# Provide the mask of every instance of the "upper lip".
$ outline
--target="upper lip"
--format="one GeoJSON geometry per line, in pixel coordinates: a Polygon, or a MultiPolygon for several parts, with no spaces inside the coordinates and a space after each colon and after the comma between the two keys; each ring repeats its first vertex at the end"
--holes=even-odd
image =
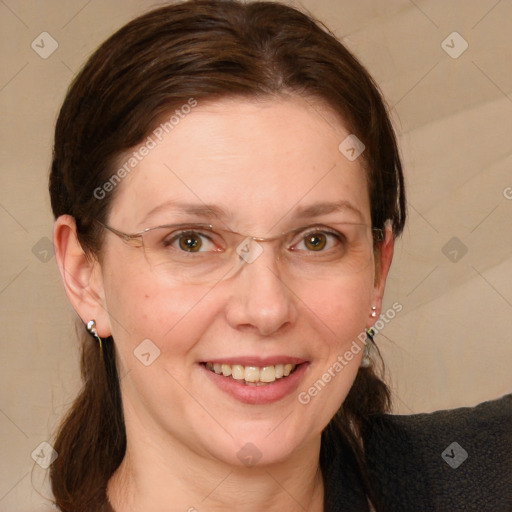
{"type": "Polygon", "coordinates": [[[267,357],[263,358],[258,356],[248,356],[232,357],[234,356],[223,358],[218,357],[211,359],[207,359],[202,362],[205,362],[222,364],[261,367],[272,366],[279,364],[294,364],[298,365],[307,362],[305,359],[294,357],[279,355],[280,356],[267,357]]]}

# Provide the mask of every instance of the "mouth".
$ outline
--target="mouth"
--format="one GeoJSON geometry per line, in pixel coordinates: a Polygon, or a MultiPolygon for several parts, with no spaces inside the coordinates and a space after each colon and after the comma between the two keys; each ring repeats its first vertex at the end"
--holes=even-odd
{"type": "Polygon", "coordinates": [[[239,383],[249,386],[267,386],[274,383],[279,380],[287,378],[294,373],[299,365],[292,363],[281,363],[273,365],[259,366],[247,366],[239,364],[233,364],[214,362],[202,363],[206,369],[218,375],[223,375],[223,376],[239,383]]]}
{"type": "Polygon", "coordinates": [[[213,385],[239,402],[254,405],[261,405],[274,403],[293,395],[304,380],[310,365],[310,361],[288,356],[277,356],[270,358],[263,358],[255,356],[221,358],[202,362],[198,364],[208,379],[213,385]]]}

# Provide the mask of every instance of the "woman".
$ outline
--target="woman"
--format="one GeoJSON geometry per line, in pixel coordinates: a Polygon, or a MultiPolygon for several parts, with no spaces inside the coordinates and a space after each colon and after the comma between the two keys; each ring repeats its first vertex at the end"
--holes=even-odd
{"type": "Polygon", "coordinates": [[[56,257],[67,294],[83,325],[83,389],[57,435],[51,475],[56,504],[62,511],[259,510],[407,510],[412,501],[418,510],[430,510],[431,497],[393,495],[398,475],[385,490],[375,454],[389,423],[379,423],[389,407],[389,390],[381,379],[370,328],[379,316],[395,240],[405,223],[405,200],[401,165],[395,138],[382,98],[368,73],[334,37],[299,11],[276,3],[197,0],[160,8],[129,23],[105,42],[89,60],[68,92],[57,123],[50,189],[55,218],[54,239],[56,257]]]}

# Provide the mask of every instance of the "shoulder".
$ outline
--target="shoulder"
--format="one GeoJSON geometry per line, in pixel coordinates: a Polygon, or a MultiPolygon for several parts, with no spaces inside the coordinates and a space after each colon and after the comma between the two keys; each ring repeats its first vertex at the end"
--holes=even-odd
{"type": "Polygon", "coordinates": [[[476,406],[411,415],[384,415],[374,418],[365,430],[364,437],[365,450],[372,481],[390,510],[440,511],[449,510],[501,511],[512,510],[512,493],[510,484],[512,477],[512,393],[496,400],[485,402],[476,406]]]}

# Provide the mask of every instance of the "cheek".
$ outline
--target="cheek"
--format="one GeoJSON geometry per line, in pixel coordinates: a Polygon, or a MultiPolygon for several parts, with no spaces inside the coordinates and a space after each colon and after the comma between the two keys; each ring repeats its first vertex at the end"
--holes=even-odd
{"type": "Polygon", "coordinates": [[[162,353],[178,354],[185,352],[196,343],[209,320],[208,311],[201,307],[205,293],[204,288],[193,286],[173,286],[164,284],[149,270],[144,270],[126,265],[117,265],[109,274],[105,289],[107,306],[111,320],[112,333],[121,356],[127,367],[131,367],[133,360],[133,351],[145,340],[150,339],[162,353]]]}
{"type": "Polygon", "coordinates": [[[320,284],[312,282],[310,286],[297,290],[297,295],[304,304],[307,312],[311,318],[317,318],[324,329],[341,342],[355,333],[356,336],[363,330],[370,311],[370,301],[373,288],[373,271],[369,271],[344,279],[334,279],[330,282],[320,284]]]}
{"type": "Polygon", "coordinates": [[[322,426],[326,425],[339,408],[351,388],[359,368],[364,346],[365,327],[370,311],[370,300],[373,287],[373,270],[369,270],[359,275],[329,283],[310,291],[304,301],[306,305],[305,312],[309,322],[316,323],[315,330],[318,334],[316,342],[312,343],[313,350],[317,358],[316,363],[311,369],[311,373],[306,386],[299,390],[298,400],[316,419],[316,424],[322,426]]]}
{"type": "Polygon", "coordinates": [[[300,405],[302,413],[314,419],[311,428],[321,431],[328,423],[342,404],[350,390],[358,371],[363,351],[364,330],[369,312],[368,307],[371,290],[372,275],[342,280],[324,287],[321,293],[310,293],[306,303],[309,322],[317,322],[314,330],[318,335],[311,345],[315,358],[308,377],[297,393],[297,400],[300,405]]]}

